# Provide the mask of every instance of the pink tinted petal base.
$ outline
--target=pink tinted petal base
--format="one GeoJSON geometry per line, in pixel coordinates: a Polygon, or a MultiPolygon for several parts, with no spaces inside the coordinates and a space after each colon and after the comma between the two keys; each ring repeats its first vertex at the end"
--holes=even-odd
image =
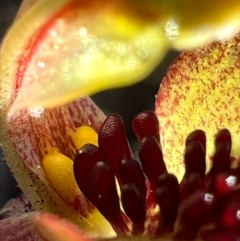
{"type": "Polygon", "coordinates": [[[44,238],[44,240],[49,241],[91,241],[91,239],[87,238],[76,226],[69,222],[64,219],[59,218],[58,216],[46,213],[39,213],[35,216],[34,220],[34,224],[40,236],[44,238]]]}
{"type": "MultiPolygon", "coordinates": [[[[60,196],[67,205],[81,215],[86,216],[93,207],[86,200],[80,192],[74,201],[70,201],[63,198],[60,193],[56,193],[56,191],[49,183],[41,164],[44,155],[47,155],[48,151],[54,148],[58,148],[61,153],[73,159],[77,150],[72,138],[69,133],[73,133],[79,127],[83,125],[91,126],[97,132],[106,116],[103,113],[89,97],[85,97],[61,107],[53,109],[24,109],[11,116],[8,116],[7,126],[8,136],[13,144],[17,152],[26,166],[32,173],[31,175],[36,175],[40,180],[45,192],[50,196],[52,202],[60,196]]],[[[38,203],[36,206],[36,200],[32,200],[30,196],[26,194],[36,209],[43,210],[39,201],[44,200],[45,196],[38,199],[38,203]]],[[[11,168],[15,158],[13,157],[8,159],[8,164],[11,168]]],[[[13,169],[14,176],[18,179],[18,174],[17,176],[13,169]]]]}
{"type": "Polygon", "coordinates": [[[3,241],[17,241],[21,240],[28,241],[43,241],[43,239],[37,234],[36,229],[33,224],[33,219],[36,214],[37,213],[33,212],[32,213],[24,214],[13,217],[5,218],[7,219],[0,220],[0,240],[3,241]]]}
{"type": "Polygon", "coordinates": [[[0,220],[7,218],[12,217],[30,212],[34,210],[31,203],[30,202],[25,196],[22,192],[18,197],[11,199],[6,203],[0,211],[0,220]]]}

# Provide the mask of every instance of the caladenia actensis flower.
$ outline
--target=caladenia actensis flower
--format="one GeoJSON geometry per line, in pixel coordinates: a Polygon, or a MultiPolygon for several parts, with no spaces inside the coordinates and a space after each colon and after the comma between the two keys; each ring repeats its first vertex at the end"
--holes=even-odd
{"type": "Polygon", "coordinates": [[[90,238],[108,238],[118,234],[119,239],[148,240],[150,236],[164,240],[224,240],[238,240],[240,227],[240,190],[239,186],[240,138],[240,38],[239,34],[222,42],[213,43],[201,48],[182,53],[171,65],[163,81],[156,99],[156,117],[153,112],[140,113],[133,121],[133,128],[139,141],[140,166],[131,153],[121,118],[116,113],[106,118],[89,97],[76,98],[96,91],[136,81],[149,73],[170,46],[179,48],[195,47],[237,32],[239,28],[239,1],[229,1],[227,7],[224,1],[219,1],[218,5],[197,1],[193,6],[188,0],[181,6],[175,1],[162,2],[148,1],[142,3],[119,1],[85,1],[56,1],[41,1],[16,23],[4,41],[1,52],[1,139],[7,162],[22,189],[36,211],[42,211],[56,214],[76,224],[85,234],[69,223],[49,214],[38,214],[34,212],[1,220],[0,235],[6,240],[82,240],[90,238]],[[210,10],[214,9],[214,17],[208,12],[203,16],[198,9],[208,4],[210,10]],[[191,16],[195,16],[194,21],[188,22],[191,16]],[[119,184],[119,191],[115,185],[116,179],[119,184]],[[211,23],[208,32],[205,27],[211,23]]]}

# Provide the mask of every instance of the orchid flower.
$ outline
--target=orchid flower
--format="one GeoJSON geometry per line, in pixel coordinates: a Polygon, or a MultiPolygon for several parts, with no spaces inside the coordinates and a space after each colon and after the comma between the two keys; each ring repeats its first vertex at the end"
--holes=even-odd
{"type": "MultiPolygon", "coordinates": [[[[7,241],[16,240],[88,240],[92,239],[139,240],[149,240],[151,235],[161,240],[238,240],[240,223],[240,181],[240,34],[240,0],[231,0],[227,4],[222,0],[216,4],[205,1],[153,1],[111,1],[41,0],[32,6],[16,21],[4,40],[1,51],[1,144],[8,164],[25,196],[17,199],[20,206],[33,206],[28,213],[6,218],[0,221],[0,237],[7,241]],[[131,84],[146,77],[161,60],[169,48],[185,50],[170,66],[163,80],[156,98],[156,110],[141,113],[133,119],[133,128],[139,142],[139,155],[141,166],[134,158],[129,146],[121,117],[115,113],[107,117],[87,95],[105,89],[131,84]]],[[[2,216],[9,216],[3,209],[2,216]]],[[[12,206],[7,210],[13,212],[12,206]]]]}

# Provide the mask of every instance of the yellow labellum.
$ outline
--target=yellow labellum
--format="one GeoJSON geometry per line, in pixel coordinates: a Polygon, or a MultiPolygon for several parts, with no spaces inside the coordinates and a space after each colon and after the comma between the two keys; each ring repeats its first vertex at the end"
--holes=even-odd
{"type": "Polygon", "coordinates": [[[3,82],[7,82],[11,79],[13,87],[18,89],[16,96],[9,115],[18,109],[29,106],[55,107],[71,101],[81,96],[94,93],[100,90],[126,85],[138,81],[150,73],[167,51],[167,40],[157,18],[148,20],[146,24],[134,18],[130,18],[131,14],[135,15],[133,9],[125,17],[122,12],[122,3],[118,1],[113,4],[108,1],[101,1],[102,5],[98,2],[91,0],[87,4],[80,1],[70,1],[60,0],[58,4],[50,4],[56,10],[49,14],[49,1],[45,0],[35,5],[11,30],[5,40],[2,49],[2,58],[4,62],[2,69],[3,82]],[[45,15],[49,21],[43,22],[45,15]],[[125,27],[127,21],[128,32],[125,27]]]}
{"type": "Polygon", "coordinates": [[[174,0],[170,1],[132,1],[121,0],[115,1],[105,0],[97,1],[43,0],[33,6],[27,14],[20,19],[9,32],[3,44],[1,52],[1,72],[4,92],[9,99],[14,93],[14,100],[9,116],[18,109],[29,106],[55,107],[70,102],[79,97],[97,92],[106,89],[128,85],[140,80],[147,76],[161,60],[171,45],[178,49],[186,49],[203,45],[215,39],[222,39],[234,34],[240,26],[239,16],[240,12],[240,5],[239,0],[222,1],[191,1],[187,0],[181,1],[174,0]],[[8,86],[12,86],[11,92],[8,86]]]}

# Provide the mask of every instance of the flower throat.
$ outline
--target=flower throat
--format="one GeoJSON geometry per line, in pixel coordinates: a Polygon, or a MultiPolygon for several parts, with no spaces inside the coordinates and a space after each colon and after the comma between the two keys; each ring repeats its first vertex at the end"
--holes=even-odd
{"type": "Polygon", "coordinates": [[[74,161],[74,173],[77,184],[82,192],[97,208],[108,221],[118,235],[149,235],[155,237],[161,237],[170,236],[179,240],[194,240],[199,234],[204,240],[215,241],[225,238],[224,240],[238,240],[240,233],[240,167],[231,170],[231,148],[232,144],[230,132],[226,129],[219,130],[215,137],[215,154],[211,157],[212,167],[206,174],[206,136],[202,130],[195,130],[188,135],[185,142],[185,151],[183,157],[185,168],[185,173],[180,183],[175,175],[167,171],[167,165],[164,161],[160,143],[158,119],[153,111],[144,111],[135,116],[132,122],[132,126],[138,140],[139,146],[138,153],[140,162],[134,158],[128,142],[122,118],[117,114],[113,114],[107,117],[100,129],[98,135],[98,145],[86,144],[78,151],[74,161]]]}

